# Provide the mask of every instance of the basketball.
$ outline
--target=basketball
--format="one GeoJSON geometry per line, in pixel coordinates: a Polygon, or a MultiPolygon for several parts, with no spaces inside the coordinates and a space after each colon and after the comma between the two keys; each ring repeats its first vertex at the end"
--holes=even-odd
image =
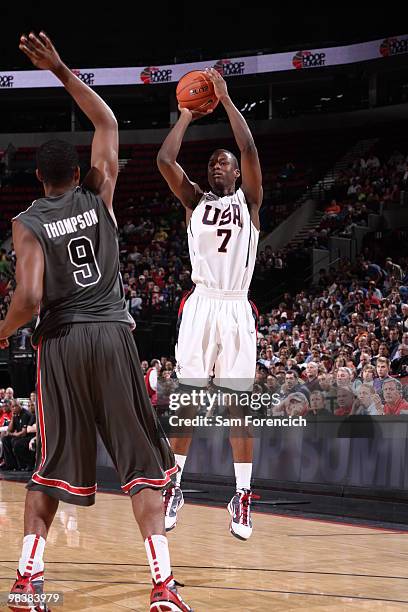
{"type": "Polygon", "coordinates": [[[179,80],[176,91],[176,96],[180,106],[192,110],[197,110],[204,111],[215,108],[218,104],[218,100],[215,94],[213,84],[204,71],[195,70],[187,73],[179,80]]]}

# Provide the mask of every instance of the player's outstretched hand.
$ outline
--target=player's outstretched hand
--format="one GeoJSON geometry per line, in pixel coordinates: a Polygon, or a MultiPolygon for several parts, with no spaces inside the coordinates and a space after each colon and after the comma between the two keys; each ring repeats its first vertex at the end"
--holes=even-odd
{"type": "Polygon", "coordinates": [[[199,110],[192,110],[182,107],[178,104],[178,108],[179,110],[181,115],[185,115],[189,117],[191,122],[192,121],[193,121],[201,118],[207,116],[213,112],[213,109],[209,109],[201,111],[199,110]]]}
{"type": "Polygon", "coordinates": [[[208,68],[204,71],[213,84],[214,86],[214,92],[218,99],[221,99],[228,96],[228,91],[226,82],[223,77],[218,71],[213,68],[208,68]]]}
{"type": "Polygon", "coordinates": [[[56,50],[51,41],[45,33],[42,30],[37,37],[32,31],[28,36],[23,34],[20,38],[19,46],[20,50],[24,52],[31,61],[33,65],[40,69],[55,71],[61,66],[62,62],[56,50]]]}

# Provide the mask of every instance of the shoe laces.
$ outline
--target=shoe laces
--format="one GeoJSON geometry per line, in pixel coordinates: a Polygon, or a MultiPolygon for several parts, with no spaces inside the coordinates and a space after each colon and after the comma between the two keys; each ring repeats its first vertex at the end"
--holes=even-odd
{"type": "Polygon", "coordinates": [[[244,525],[248,525],[249,521],[249,517],[250,507],[252,499],[256,500],[260,499],[260,496],[252,493],[251,491],[246,491],[240,495],[240,512],[238,517],[244,525]]]}
{"type": "Polygon", "coordinates": [[[172,574],[170,574],[166,580],[159,582],[155,583],[153,580],[153,584],[157,586],[158,585],[162,585],[172,591],[175,596],[185,605],[186,605],[180,594],[178,593],[177,588],[178,587],[184,587],[184,584],[175,580],[172,574]]]}
{"type": "Polygon", "coordinates": [[[34,574],[30,574],[24,573],[26,574],[21,574],[19,570],[17,570],[17,578],[18,582],[22,582],[21,581],[29,583],[38,582],[44,576],[44,572],[42,571],[38,572],[34,574]]]}

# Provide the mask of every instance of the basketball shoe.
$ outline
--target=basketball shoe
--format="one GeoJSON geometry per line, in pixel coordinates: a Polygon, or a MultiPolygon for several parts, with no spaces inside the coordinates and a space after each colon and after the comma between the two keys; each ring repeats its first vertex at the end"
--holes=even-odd
{"type": "Polygon", "coordinates": [[[163,494],[164,501],[165,523],[165,527],[166,531],[169,531],[176,527],[177,521],[177,512],[183,507],[184,503],[184,499],[183,494],[181,488],[177,485],[168,488],[163,494]]]}
{"type": "Polygon", "coordinates": [[[157,583],[153,581],[153,587],[150,598],[150,612],[193,612],[193,609],[187,604],[183,600],[177,591],[177,586],[185,586],[175,581],[172,575],[171,575],[163,582],[159,582],[157,583]]]}
{"type": "Polygon", "coordinates": [[[8,608],[14,612],[20,612],[24,611],[29,612],[51,612],[50,608],[48,608],[46,604],[30,605],[29,601],[31,596],[42,595],[43,591],[44,582],[41,578],[43,577],[43,572],[39,572],[36,574],[29,576],[21,575],[17,569],[17,578],[9,594],[14,597],[11,601],[9,598],[8,608]],[[27,596],[28,601],[24,602],[24,596],[27,596]],[[19,602],[18,600],[18,595],[22,596],[19,602]]]}
{"type": "Polygon", "coordinates": [[[230,531],[232,535],[241,540],[246,540],[252,535],[251,504],[252,499],[259,499],[259,495],[254,495],[249,489],[243,489],[236,492],[228,505],[228,511],[232,518],[230,524],[230,531]]]}

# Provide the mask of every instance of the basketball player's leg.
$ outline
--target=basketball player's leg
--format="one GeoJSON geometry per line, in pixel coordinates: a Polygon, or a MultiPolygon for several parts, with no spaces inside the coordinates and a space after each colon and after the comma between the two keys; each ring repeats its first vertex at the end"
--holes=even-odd
{"type": "Polygon", "coordinates": [[[86,359],[86,347],[79,341],[74,327],[65,329],[60,336],[45,340],[39,348],[37,356],[37,421],[39,432],[35,470],[27,487],[24,518],[24,538],[16,582],[11,592],[43,592],[44,566],[43,556],[48,532],[58,508],[59,500],[82,505],[91,505],[94,501],[96,488],[95,481],[95,465],[96,459],[95,428],[91,397],[88,391],[89,381],[85,365],[86,359]]]}
{"type": "MultiPolygon", "coordinates": [[[[229,438],[231,446],[234,464],[250,464],[252,467],[253,457],[253,440],[252,429],[245,424],[245,416],[248,414],[246,409],[234,402],[233,401],[229,407],[229,415],[235,422],[240,421],[241,424],[234,424],[230,429],[230,434],[229,438]]],[[[239,481],[241,474],[237,473],[240,470],[236,467],[235,471],[237,482],[237,489],[244,488],[250,488],[250,477],[246,479],[243,473],[240,482],[239,481]]],[[[240,393],[240,397],[244,396],[240,393]]]]}
{"type": "MultiPolygon", "coordinates": [[[[179,392],[193,395],[193,392],[199,393],[206,388],[213,368],[217,352],[216,329],[216,319],[217,301],[193,292],[184,303],[182,310],[179,314],[177,343],[175,349],[177,363],[176,370],[180,386],[179,392]]],[[[176,429],[176,435],[169,434],[169,440],[179,468],[176,483],[180,487],[182,474],[187,458],[192,439],[193,428],[186,425],[182,425],[176,429]]],[[[190,405],[180,407],[175,414],[179,417],[181,423],[196,416],[201,406],[191,400],[190,405]]]]}
{"type": "MultiPolygon", "coordinates": [[[[184,505],[184,498],[181,486],[181,482],[182,476],[192,441],[193,433],[193,427],[185,424],[185,419],[193,419],[197,414],[197,408],[191,405],[179,407],[176,412],[179,422],[183,424],[173,428],[168,437],[170,446],[174,454],[177,467],[177,472],[175,478],[175,482],[164,491],[163,497],[163,501],[165,520],[165,528],[167,532],[175,528],[178,520],[178,514],[184,505]]],[[[189,396],[194,388],[188,386],[182,387],[179,386],[178,392],[185,393],[189,396]]]]}
{"type": "MultiPolygon", "coordinates": [[[[25,594],[42,594],[44,587],[44,563],[43,556],[48,533],[56,513],[59,504],[58,500],[40,491],[27,491],[25,503],[24,518],[24,538],[17,571],[17,578],[10,592],[11,596],[25,594]]],[[[44,606],[34,608],[45,612],[49,609],[44,606]]],[[[10,603],[8,607],[12,610],[18,610],[19,608],[10,603]]]]}
{"type": "MultiPolygon", "coordinates": [[[[168,437],[170,445],[177,461],[177,456],[180,455],[187,458],[191,444],[193,435],[193,427],[185,425],[185,420],[194,418],[197,414],[197,408],[192,405],[187,406],[180,406],[175,412],[179,420],[183,425],[173,428],[169,433],[168,437]]],[[[191,386],[182,386],[178,388],[178,393],[183,393],[190,394],[193,389],[191,386]]],[[[181,473],[184,466],[184,462],[182,468],[177,474],[177,479],[178,483],[181,478],[181,473]]]]}
{"type": "Polygon", "coordinates": [[[231,394],[233,398],[228,404],[229,415],[237,424],[230,427],[230,433],[229,437],[233,456],[236,485],[236,493],[233,497],[228,507],[232,519],[230,527],[231,533],[240,539],[248,539],[252,532],[252,524],[250,512],[250,506],[252,498],[251,487],[253,460],[253,440],[252,429],[245,423],[245,417],[249,414],[250,404],[249,399],[255,376],[256,360],[256,326],[251,306],[247,300],[226,301],[223,307],[224,311],[219,321],[219,331],[221,348],[215,366],[215,383],[231,394]]]}
{"type": "Polygon", "coordinates": [[[162,494],[164,488],[168,487],[177,470],[173,454],[148,397],[134,340],[128,327],[120,324],[106,324],[98,327],[91,340],[96,355],[94,365],[98,381],[94,387],[96,398],[98,428],[103,441],[118,471],[123,490],[131,496],[133,512],[143,538],[154,584],[151,596],[151,605],[159,605],[161,601],[170,601],[178,607],[172,609],[187,612],[191,609],[182,600],[178,593],[172,576],[168,543],[165,533],[163,501],[162,494]]]}
{"type": "Polygon", "coordinates": [[[59,504],[59,500],[48,495],[40,491],[27,491],[25,500],[24,521],[24,536],[28,536],[31,534],[36,534],[46,540],[50,528],[55,516],[59,504]]]}

